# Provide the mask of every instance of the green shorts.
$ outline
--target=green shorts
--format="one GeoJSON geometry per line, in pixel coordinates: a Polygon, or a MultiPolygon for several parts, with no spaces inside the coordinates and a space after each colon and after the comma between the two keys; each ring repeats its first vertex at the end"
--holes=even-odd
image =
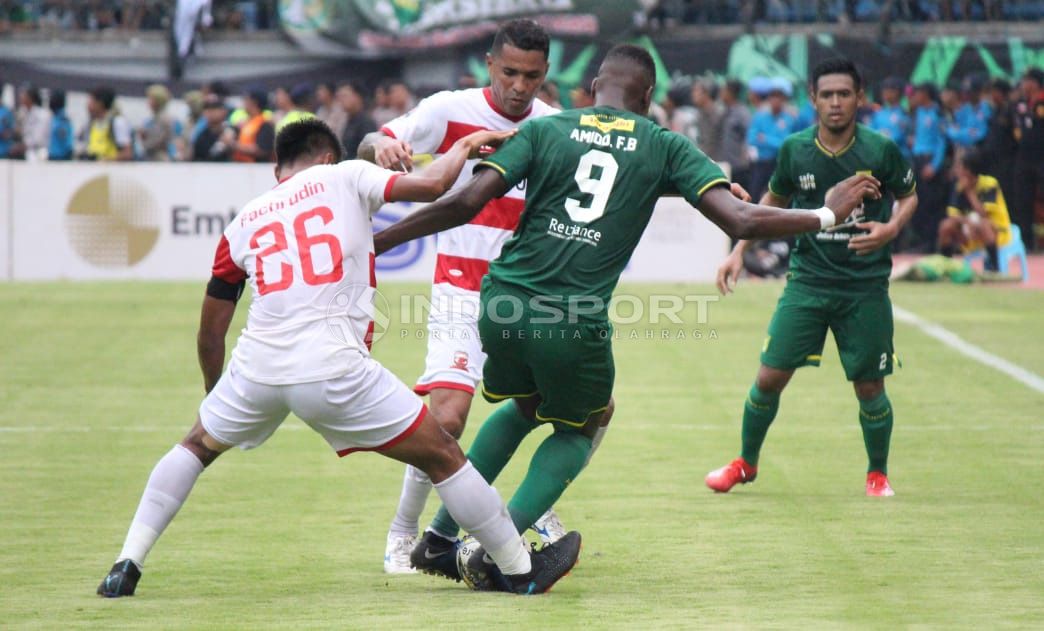
{"type": "Polygon", "coordinates": [[[546,311],[530,309],[528,294],[499,284],[487,276],[482,283],[481,308],[478,327],[483,349],[487,356],[483,370],[483,395],[490,403],[512,398],[524,398],[539,394],[542,400],[537,409],[536,417],[539,422],[550,422],[575,429],[583,426],[591,415],[605,410],[611,397],[615,375],[611,341],[613,328],[609,322],[539,323],[549,318],[546,311]]]}
{"type": "Polygon", "coordinates": [[[771,321],[761,355],[761,364],[781,370],[790,370],[809,365],[816,366],[820,364],[827,328],[832,331],[848,381],[876,381],[892,373],[894,359],[892,306],[885,285],[862,292],[834,291],[790,281],[779,300],[771,321]]]}

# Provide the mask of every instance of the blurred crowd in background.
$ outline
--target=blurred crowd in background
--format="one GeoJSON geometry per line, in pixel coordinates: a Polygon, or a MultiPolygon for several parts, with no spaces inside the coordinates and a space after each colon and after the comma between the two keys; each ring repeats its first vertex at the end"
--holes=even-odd
{"type": "Polygon", "coordinates": [[[167,0],[0,0],[0,35],[14,31],[102,31],[112,29],[127,31],[152,31],[169,29],[178,4],[206,5],[214,21],[207,25],[214,29],[248,31],[274,28],[278,23],[275,0],[179,0],[175,2],[167,0]]]}
{"type": "Polygon", "coordinates": [[[1044,3],[1037,0],[655,0],[645,18],[652,27],[669,27],[682,24],[789,23],[834,22],[868,22],[881,20],[922,22],[930,21],[1037,20],[1044,18],[1044,3]]]}
{"type": "MultiPolygon", "coordinates": [[[[1036,20],[1044,19],[1044,3],[1039,0],[647,0],[648,11],[635,15],[637,25],[664,28],[685,24],[785,23],[820,22],[866,22],[886,19],[899,21],[1036,20]]],[[[177,3],[167,0],[0,0],[0,34],[13,30],[158,30],[170,27],[177,3]]],[[[214,16],[213,28],[243,30],[269,29],[278,26],[277,0],[186,0],[194,4],[206,4],[214,16]]]]}
{"type": "MultiPolygon", "coordinates": [[[[143,92],[148,113],[132,122],[122,112],[113,89],[100,85],[78,101],[85,112],[68,112],[65,93],[57,89],[46,92],[27,84],[7,92],[0,76],[0,95],[14,94],[14,102],[0,98],[0,159],[150,161],[271,162],[276,132],[286,123],[314,116],[326,121],[342,140],[347,158],[353,158],[364,136],[413,108],[419,97],[403,80],[387,79],[372,88],[353,82],[293,85],[269,90],[257,86],[234,90],[220,82],[209,83],[175,98],[164,84],[149,85],[143,92]]],[[[1044,193],[1044,70],[1031,68],[1014,84],[975,73],[938,89],[932,84],[911,85],[896,76],[866,87],[868,97],[859,114],[860,122],[895,140],[913,167],[921,203],[909,230],[898,241],[899,250],[926,252],[935,250],[943,239],[940,229],[948,210],[964,203],[954,195],[969,186],[960,169],[972,165],[977,173],[993,177],[1012,221],[1030,251],[1044,230],[1044,215],[1036,210],[1044,193]],[[975,161],[961,161],[962,153],[974,151],[975,161]]],[[[784,137],[815,123],[815,113],[804,88],[781,78],[757,77],[745,83],[707,78],[678,78],[649,114],[658,123],[685,136],[715,161],[728,164],[733,178],[758,199],[765,191],[784,137]]],[[[560,95],[554,82],[547,82],[538,97],[555,106],[585,107],[594,101],[583,86],[560,95]]],[[[467,75],[457,87],[475,86],[476,79],[467,75]]]]}

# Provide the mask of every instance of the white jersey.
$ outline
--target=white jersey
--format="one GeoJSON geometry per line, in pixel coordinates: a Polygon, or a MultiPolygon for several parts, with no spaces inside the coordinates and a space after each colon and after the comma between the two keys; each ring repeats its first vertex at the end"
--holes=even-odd
{"type": "Polygon", "coordinates": [[[245,326],[231,356],[246,379],[262,384],[281,385],[313,382],[346,375],[368,354],[373,332],[374,258],[371,217],[385,201],[396,174],[367,162],[355,160],[333,165],[318,165],[302,171],[245,205],[225,230],[215,256],[213,275],[233,284],[248,279],[254,293],[245,326]]]}
{"type": "MultiPolygon", "coordinates": [[[[387,135],[408,142],[416,154],[430,153],[437,157],[448,151],[457,140],[469,134],[483,129],[496,131],[514,129],[527,120],[556,113],[559,111],[537,99],[523,116],[514,117],[502,112],[494,102],[489,87],[437,93],[421,101],[416,108],[386,124],[381,130],[387,135]]],[[[467,224],[439,233],[437,237],[437,256],[433,284],[442,286],[439,293],[477,297],[482,277],[487,273],[489,262],[499,256],[502,246],[514,232],[524,207],[524,184],[509,191],[501,198],[490,201],[477,216],[467,224]]],[[[453,189],[471,179],[473,169],[479,160],[472,160],[464,167],[453,189]]]]}

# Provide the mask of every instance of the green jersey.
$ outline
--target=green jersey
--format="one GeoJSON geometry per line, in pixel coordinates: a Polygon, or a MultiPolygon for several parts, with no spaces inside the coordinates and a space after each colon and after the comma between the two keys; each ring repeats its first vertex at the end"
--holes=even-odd
{"type": "Polygon", "coordinates": [[[490,264],[489,275],[499,283],[513,285],[549,304],[564,304],[587,298],[586,308],[601,301],[601,313],[591,314],[592,319],[606,319],[610,297],[652,214],[657,198],[668,193],[679,193],[693,206],[710,187],[729,184],[720,168],[684,137],[662,128],[637,114],[608,107],[592,107],[534,119],[523,124],[516,135],[479,166],[496,169],[511,187],[526,179],[526,205],[514,235],[504,246],[499,257],[490,264]]]}
{"type": "Polygon", "coordinates": [[[816,125],[790,136],[784,141],[769,186],[772,193],[791,199],[792,208],[813,209],[824,206],[826,191],[846,178],[859,173],[869,173],[881,182],[882,199],[866,200],[861,209],[856,209],[845,223],[828,231],[799,235],[791,257],[789,277],[795,280],[818,285],[852,286],[853,281],[887,282],[891,269],[891,244],[861,257],[848,249],[849,238],[866,232],[855,228],[854,223],[868,221],[887,222],[891,216],[893,199],[911,195],[916,189],[912,170],[894,142],[862,125],[857,125],[855,134],[848,145],[836,153],[829,152],[818,140],[816,125]]]}

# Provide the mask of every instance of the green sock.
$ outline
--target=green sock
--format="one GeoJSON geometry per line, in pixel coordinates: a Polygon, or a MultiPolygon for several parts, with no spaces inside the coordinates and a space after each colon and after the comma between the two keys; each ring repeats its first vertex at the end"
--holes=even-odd
{"type": "MultiPolygon", "coordinates": [[[[538,424],[522,415],[514,401],[509,401],[494,410],[480,429],[468,453],[468,458],[487,482],[492,483],[510,459],[522,441],[538,424]]],[[[449,514],[443,505],[437,513],[430,527],[437,533],[448,538],[456,537],[459,532],[459,527],[449,514]]]]}
{"type": "Polygon", "coordinates": [[[879,471],[887,475],[887,463],[890,441],[894,418],[893,409],[886,394],[883,390],[880,395],[872,399],[859,401],[860,410],[859,419],[863,434],[865,446],[869,462],[868,471],[879,471]]]}
{"type": "Polygon", "coordinates": [[[741,456],[750,465],[757,466],[761,448],[768,430],[776,415],[779,407],[780,393],[761,391],[755,383],[751,388],[745,402],[742,427],[742,443],[741,456]]]}
{"type": "Polygon", "coordinates": [[[526,476],[508,504],[508,511],[519,533],[523,533],[556,502],[568,486],[583,469],[592,446],[592,439],[576,431],[556,431],[542,442],[533,456],[526,476]]]}

